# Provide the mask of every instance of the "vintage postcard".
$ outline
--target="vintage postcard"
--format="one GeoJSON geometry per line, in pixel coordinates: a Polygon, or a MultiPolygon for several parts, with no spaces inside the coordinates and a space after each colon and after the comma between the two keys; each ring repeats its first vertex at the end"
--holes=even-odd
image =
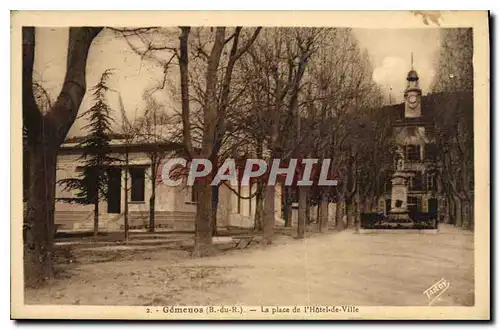
{"type": "Polygon", "coordinates": [[[273,12],[159,12],[12,11],[12,120],[11,317],[15,319],[135,319],[148,320],[205,319],[281,320],[286,319],[361,320],[433,319],[482,320],[490,319],[490,198],[489,193],[490,89],[489,13],[485,11],[273,12]]]}

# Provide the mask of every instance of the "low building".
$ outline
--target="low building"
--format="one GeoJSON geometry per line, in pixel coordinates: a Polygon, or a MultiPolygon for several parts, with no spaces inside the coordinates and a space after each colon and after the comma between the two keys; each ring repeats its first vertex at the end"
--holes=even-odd
{"type": "MultiPolygon", "coordinates": [[[[153,156],[160,156],[162,164],[170,158],[177,158],[177,152],[180,146],[173,143],[149,144],[145,143],[127,144],[124,139],[116,138],[111,141],[112,156],[119,159],[124,159],[127,152],[129,160],[128,190],[129,224],[131,230],[146,230],[149,223],[150,199],[152,195],[153,180],[155,180],[155,224],[156,230],[194,230],[197,198],[196,192],[193,187],[182,184],[178,186],[171,186],[161,183],[162,165],[158,166],[156,173],[152,172],[153,156]]],[[[251,195],[250,190],[255,191],[255,187],[232,187],[232,190],[222,184],[219,188],[219,195],[217,213],[217,227],[224,227],[234,226],[239,227],[254,228],[256,198],[245,198],[251,195]],[[239,191],[239,196],[232,191],[239,191]]],[[[107,198],[99,203],[99,231],[119,231],[124,229],[125,188],[125,171],[124,162],[118,162],[109,167],[109,177],[107,198]]],[[[93,229],[93,215],[94,205],[73,204],[62,202],[60,198],[68,198],[76,196],[74,191],[65,191],[61,185],[56,185],[56,192],[55,222],[62,231],[89,231],[93,229]]],[[[82,151],[78,144],[81,139],[73,138],[65,142],[61,147],[58,155],[57,180],[68,178],[76,178],[83,169],[80,159],[82,151]]],[[[281,198],[281,189],[279,184],[276,188],[275,209],[275,218],[278,223],[282,223],[281,198]]]]}

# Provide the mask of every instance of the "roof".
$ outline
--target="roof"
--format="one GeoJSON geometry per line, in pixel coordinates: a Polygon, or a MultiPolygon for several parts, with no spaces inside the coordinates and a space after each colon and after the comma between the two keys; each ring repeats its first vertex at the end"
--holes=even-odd
{"type": "MultiPolygon", "coordinates": [[[[145,143],[138,142],[124,143],[126,141],[122,138],[119,138],[111,140],[110,145],[112,152],[123,153],[128,150],[128,152],[167,152],[174,151],[182,153],[184,149],[183,145],[177,142],[165,141],[161,142],[145,143]]],[[[59,154],[75,154],[81,153],[82,148],[79,143],[83,141],[84,137],[78,137],[74,138],[68,139],[63,143],[59,149],[59,154]]]]}
{"type": "Polygon", "coordinates": [[[408,72],[407,79],[407,80],[412,81],[418,80],[419,78],[417,72],[415,70],[411,70],[408,72]]]}

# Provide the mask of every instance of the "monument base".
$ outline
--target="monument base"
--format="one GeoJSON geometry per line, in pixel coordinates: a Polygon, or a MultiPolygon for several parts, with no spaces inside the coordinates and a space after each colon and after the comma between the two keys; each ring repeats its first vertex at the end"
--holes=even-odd
{"type": "Polygon", "coordinates": [[[409,215],[409,212],[406,210],[396,209],[394,209],[389,212],[388,217],[386,221],[391,224],[413,224],[413,222],[409,215]]]}
{"type": "Polygon", "coordinates": [[[409,215],[409,212],[395,212],[391,211],[388,215],[388,219],[392,222],[412,222],[412,221],[409,215]]]}

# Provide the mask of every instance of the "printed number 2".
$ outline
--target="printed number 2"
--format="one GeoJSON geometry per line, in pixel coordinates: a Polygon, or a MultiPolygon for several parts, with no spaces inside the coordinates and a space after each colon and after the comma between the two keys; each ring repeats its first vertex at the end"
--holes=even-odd
{"type": "Polygon", "coordinates": [[[151,313],[151,312],[150,308],[146,308],[146,313],[151,313]]]}

